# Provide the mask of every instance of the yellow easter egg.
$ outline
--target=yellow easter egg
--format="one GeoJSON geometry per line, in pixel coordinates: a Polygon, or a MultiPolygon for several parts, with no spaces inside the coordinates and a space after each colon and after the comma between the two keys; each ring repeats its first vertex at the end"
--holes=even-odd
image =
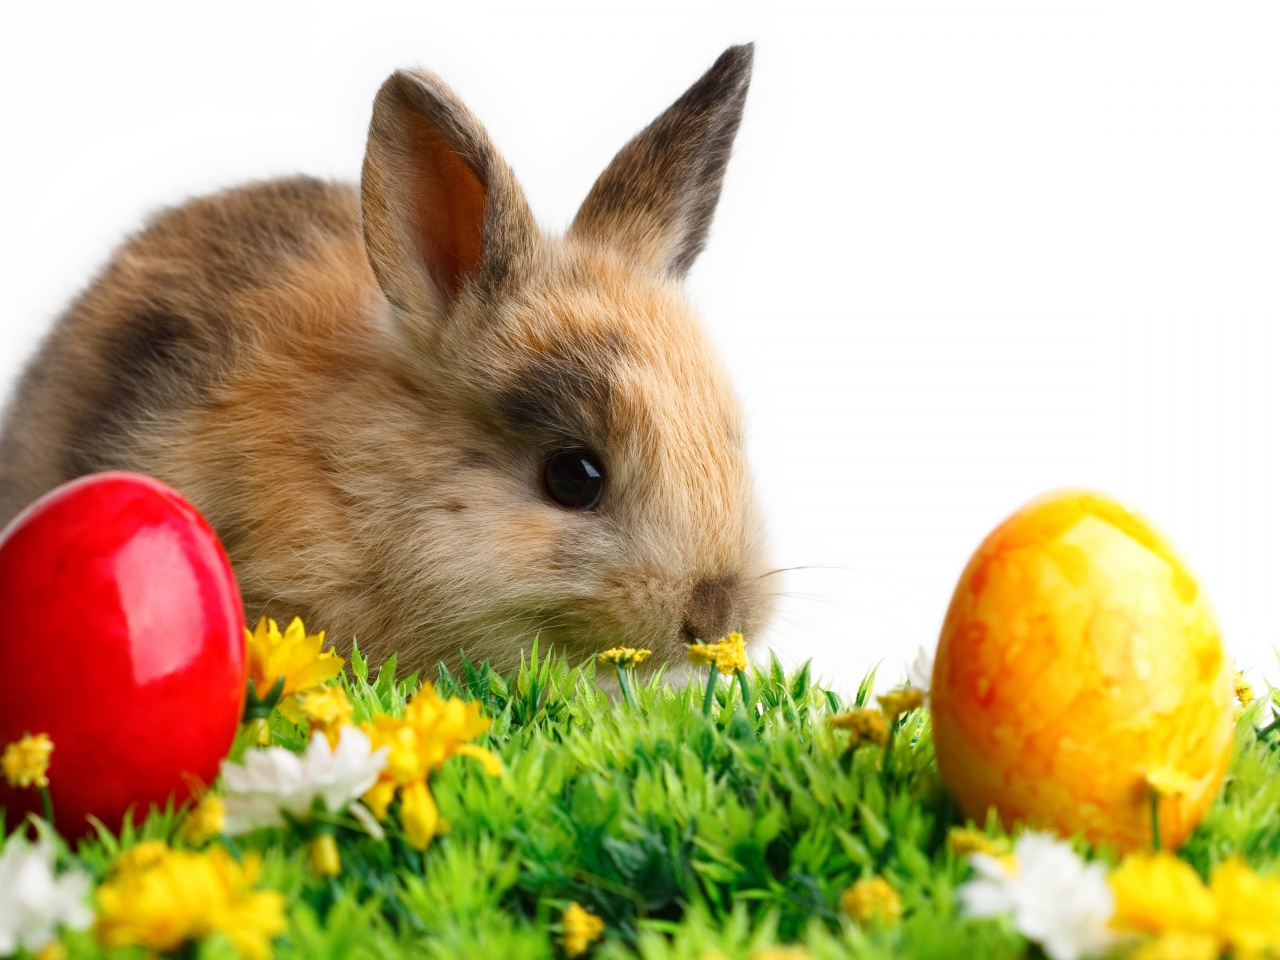
{"type": "Polygon", "coordinates": [[[1007,827],[1017,822],[1071,836],[1077,833],[1126,851],[1153,844],[1152,791],[1158,796],[1160,841],[1168,849],[1179,847],[1203,816],[1224,778],[1233,734],[1234,674],[1204,592],[1169,544],[1146,520],[1106,496],[1069,490],[1040,497],[1016,512],[985,539],[961,575],[943,626],[933,674],[931,706],[936,753],[942,777],[964,815],[981,823],[993,807],[1007,827]]]}

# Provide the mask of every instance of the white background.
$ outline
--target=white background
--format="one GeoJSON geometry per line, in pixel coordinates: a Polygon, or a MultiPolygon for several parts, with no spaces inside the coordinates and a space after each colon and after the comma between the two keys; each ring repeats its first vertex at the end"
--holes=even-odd
{"type": "Polygon", "coordinates": [[[793,661],[813,656],[819,673],[847,688],[877,659],[895,676],[920,642],[932,645],[960,568],[990,527],[1035,494],[1063,486],[1095,487],[1131,502],[1163,528],[1199,573],[1239,664],[1276,677],[1280,639],[1277,348],[1280,284],[1280,6],[1268,3],[788,3],[783,6],[524,2],[434,3],[5,4],[0,19],[0,379],[6,389],[54,316],[150,209],[242,180],[297,172],[355,178],[374,90],[394,67],[421,64],[442,73],[482,119],[521,178],[544,225],[561,230],[611,154],[695,79],[730,42],[757,42],[756,76],[710,244],[688,282],[749,410],[753,455],[780,565],[800,565],[770,642],[793,661]]]}

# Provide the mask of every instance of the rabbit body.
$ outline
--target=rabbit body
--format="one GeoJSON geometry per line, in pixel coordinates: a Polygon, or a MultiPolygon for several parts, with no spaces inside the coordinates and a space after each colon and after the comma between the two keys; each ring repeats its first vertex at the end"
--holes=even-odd
{"type": "Polygon", "coordinates": [[[97,470],[128,469],[158,477],[188,496],[219,533],[236,570],[248,618],[300,616],[344,646],[353,635],[376,661],[395,651],[408,666],[454,661],[459,650],[509,666],[535,635],[579,657],[615,645],[647,647],[668,658],[690,640],[761,628],[770,613],[762,534],[745,457],[740,409],[681,291],[680,281],[705,240],[750,75],[750,48],[731,48],[683,98],[625,147],[595,185],[564,238],[539,231],[518,184],[473,116],[437,78],[422,72],[395,73],[378,93],[360,188],[300,178],[249,185],[164,211],[128,243],[57,324],[21,379],[0,438],[0,522],[60,482],[97,470]],[[604,474],[598,504],[565,506],[548,489],[548,462],[563,451],[585,451],[604,474]]]}

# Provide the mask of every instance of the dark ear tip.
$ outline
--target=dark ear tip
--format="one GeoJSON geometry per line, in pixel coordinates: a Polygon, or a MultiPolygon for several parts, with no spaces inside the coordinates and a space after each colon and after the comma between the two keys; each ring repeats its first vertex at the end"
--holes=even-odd
{"type": "Polygon", "coordinates": [[[388,76],[379,89],[375,97],[375,104],[391,102],[435,113],[437,103],[451,100],[451,95],[448,89],[437,76],[429,71],[419,69],[399,69],[388,76]]]}
{"type": "Polygon", "coordinates": [[[403,70],[397,70],[388,76],[380,86],[375,96],[374,101],[375,106],[395,104],[406,105],[414,105],[420,96],[416,79],[410,72],[403,70]]]}
{"type": "Polygon", "coordinates": [[[743,74],[749,78],[752,69],[754,57],[754,42],[749,42],[744,44],[731,46],[722,53],[713,66],[713,70],[736,74],[743,74]]]}

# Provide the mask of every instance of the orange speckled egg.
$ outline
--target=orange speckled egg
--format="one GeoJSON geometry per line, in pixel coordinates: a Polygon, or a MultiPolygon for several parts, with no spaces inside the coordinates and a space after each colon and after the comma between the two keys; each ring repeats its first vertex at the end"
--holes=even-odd
{"type": "Polygon", "coordinates": [[[1103,495],[1076,491],[1048,494],[1024,506],[987,536],[962,573],[943,626],[933,674],[931,706],[937,758],[944,781],[965,815],[981,823],[993,807],[1007,826],[1017,822],[1130,850],[1152,844],[1151,783],[1158,784],[1160,840],[1167,849],[1179,846],[1203,816],[1224,778],[1233,734],[1233,671],[1204,592],[1168,543],[1145,519],[1103,495]]]}

